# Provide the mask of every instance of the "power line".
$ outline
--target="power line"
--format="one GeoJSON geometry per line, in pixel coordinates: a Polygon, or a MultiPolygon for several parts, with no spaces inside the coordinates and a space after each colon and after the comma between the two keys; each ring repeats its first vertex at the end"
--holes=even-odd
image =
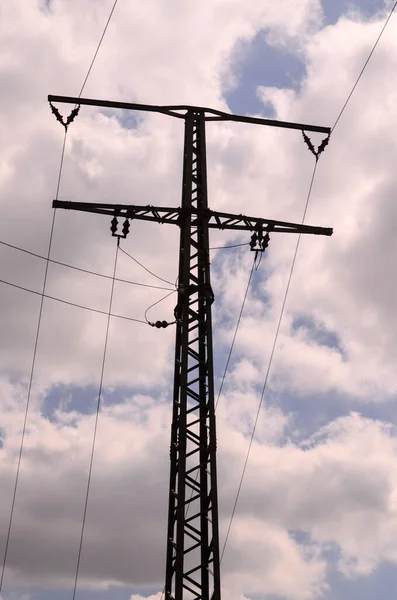
{"type": "MultiPolygon", "coordinates": [[[[42,289],[41,297],[32,360],[24,417],[16,474],[7,533],[3,561],[2,570],[0,578],[0,594],[2,590],[7,559],[15,506],[24,444],[32,387],[37,354],[38,344],[42,318],[43,313],[44,295],[47,282],[49,263],[47,259],[46,263],[42,289]]],[[[58,197],[66,145],[66,130],[65,130],[61,154],[56,190],[56,198],[58,197]]],[[[53,214],[50,232],[47,255],[49,260],[54,232],[56,213],[54,210],[53,214]]]]}
{"type": "Polygon", "coordinates": [[[150,323],[147,318],[147,314],[150,309],[157,305],[165,300],[173,294],[176,293],[177,290],[173,290],[159,300],[150,305],[145,311],[145,319],[148,324],[150,324],[150,323]]]}
{"type": "Polygon", "coordinates": [[[355,90],[369,62],[383,34],[397,5],[397,0],[396,0],[376,40],[369,55],[366,60],[352,88],[340,112],[337,117],[335,122],[331,130],[333,132],[341,117],[355,90]]]}
{"type": "Polygon", "coordinates": [[[226,246],[210,247],[209,250],[226,249],[234,248],[238,247],[247,246],[250,244],[248,243],[242,243],[240,244],[230,245],[226,246]]]}
{"type": "Polygon", "coordinates": [[[215,408],[216,410],[218,405],[224,384],[229,365],[234,347],[237,334],[240,324],[246,301],[254,269],[256,261],[254,256],[254,259],[250,273],[244,296],[241,308],[239,314],[236,326],[228,356],[225,367],[217,397],[215,408]]]}
{"type": "MultiPolygon", "coordinates": [[[[1,575],[0,580],[0,592],[1,594],[4,578],[5,570],[7,559],[12,526],[19,478],[26,431],[27,421],[30,403],[33,378],[37,354],[38,343],[41,324],[43,311],[44,297],[44,292],[46,287],[49,263],[47,260],[45,271],[42,290],[42,294],[38,293],[41,297],[37,326],[30,374],[28,390],[23,423],[21,441],[19,451],[16,475],[11,506],[10,516],[9,521],[7,534],[1,575]]],[[[48,256],[49,258],[51,248],[54,230],[56,211],[54,211],[52,221],[48,249],[48,256]]],[[[63,161],[66,137],[66,130],[65,132],[60,167],[61,172],[63,161]]],[[[58,184],[57,189],[59,189],[60,176],[58,179],[58,184]]]]}
{"type": "Polygon", "coordinates": [[[114,264],[110,298],[109,303],[109,309],[107,315],[107,321],[101,370],[97,404],[93,436],[90,459],[87,484],[86,492],[83,515],[82,527],[81,531],[74,587],[73,596],[73,600],[75,600],[79,573],[82,549],[85,527],[88,505],[88,501],[91,481],[96,439],[98,424],[103,383],[104,372],[106,359],[111,313],[114,291],[115,277],[117,266],[117,261],[119,246],[119,238],[117,242],[114,264]]]}
{"type": "Polygon", "coordinates": [[[146,271],[153,276],[158,279],[166,283],[175,287],[173,283],[169,281],[162,278],[151,271],[130,254],[126,251],[120,246],[120,250],[126,255],[140,266],[146,271]]]}
{"type": "MultiPolygon", "coordinates": [[[[237,492],[222,551],[220,561],[222,562],[236,510],[250,454],[264,396],[267,386],[270,371],[277,343],[280,329],[295,265],[301,238],[301,234],[299,234],[292,262],[278,322],[264,382],[257,411],[251,436],[237,492]]],[[[331,130],[333,132],[349,102],[369,62],[397,5],[397,0],[396,0],[375,42],[373,47],[360,72],[348,96],[339,113],[331,130]]],[[[304,223],[312,190],[317,167],[317,161],[316,159],[313,171],[303,215],[302,223],[304,223]]]]}
{"type": "MultiPolygon", "coordinates": [[[[19,452],[16,476],[11,506],[10,516],[7,534],[1,574],[0,579],[0,594],[2,590],[7,559],[12,525],[19,479],[20,470],[25,438],[27,421],[30,403],[31,393],[34,373],[42,318],[44,300],[48,274],[49,262],[54,231],[56,212],[54,209],[50,233],[46,264],[42,290],[36,333],[28,391],[24,417],[23,427],[19,452]]],[[[83,83],[79,96],[80,97],[86,84],[105,34],[118,0],[115,1],[96,50],[83,83]]],[[[65,127],[60,163],[57,181],[55,198],[58,199],[63,167],[66,143],[67,127],[65,127]]]]}
{"type": "Polygon", "coordinates": [[[80,98],[82,94],[90,74],[102,43],[110,22],[117,4],[118,0],[115,0],[106,23],[102,34],[90,65],[83,83],[78,97],[80,98]]]}
{"type": "MultiPolygon", "coordinates": [[[[0,283],[34,294],[39,296],[45,298],[88,311],[106,315],[108,314],[107,312],[102,310],[96,309],[75,303],[53,296],[30,289],[4,280],[0,279],[0,283]]],[[[129,317],[122,315],[112,313],[111,316],[113,317],[131,321],[140,323],[147,324],[146,321],[129,317]]],[[[117,281],[117,279],[114,280],[117,281]]]]}
{"type": "MultiPolygon", "coordinates": [[[[108,275],[85,269],[66,263],[52,259],[48,259],[50,263],[56,264],[65,267],[88,274],[108,279],[112,279],[112,277],[108,275]]],[[[155,289],[166,290],[171,291],[170,288],[166,288],[162,286],[151,285],[124,279],[115,277],[115,281],[124,283],[134,285],[155,289]]],[[[43,260],[47,260],[47,258],[43,256],[33,252],[11,244],[0,240],[0,244],[19,251],[43,260]]]]}
{"type": "MultiPolygon", "coordinates": [[[[285,308],[296,260],[301,238],[301,234],[299,233],[292,261],[286,288],[280,313],[272,348],[267,369],[258,407],[250,440],[242,472],[239,483],[233,508],[221,554],[220,563],[222,561],[230,533],[231,528],[240,495],[245,474],[252,446],[261,409],[272,363],[278,339],[281,324],[285,308]]],[[[317,168],[318,161],[316,159],[310,183],[302,219],[302,224],[304,223],[310,199],[317,168]]]]}

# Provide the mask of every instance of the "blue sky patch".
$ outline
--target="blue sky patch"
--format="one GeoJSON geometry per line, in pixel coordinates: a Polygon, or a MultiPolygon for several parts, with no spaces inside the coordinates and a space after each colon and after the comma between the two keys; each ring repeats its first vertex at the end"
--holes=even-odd
{"type": "Polygon", "coordinates": [[[50,12],[52,7],[53,0],[43,0],[40,10],[44,11],[45,12],[50,12]]]}
{"type": "Polygon", "coordinates": [[[384,600],[395,600],[397,585],[397,571],[395,566],[388,563],[382,562],[371,576],[363,577],[352,580],[345,577],[340,573],[336,571],[331,573],[329,577],[329,582],[331,586],[331,590],[325,596],[325,600],[332,600],[336,598],[339,600],[351,600],[356,598],[360,600],[373,600],[377,598],[384,600]]]}
{"type": "Polygon", "coordinates": [[[120,124],[123,128],[128,129],[134,130],[138,128],[141,123],[143,119],[142,114],[135,111],[123,109],[116,109],[114,110],[105,108],[100,110],[99,112],[104,115],[108,118],[115,118],[120,124]]]}
{"type": "MultiPolygon", "coordinates": [[[[269,43],[266,32],[262,30],[250,41],[241,41],[236,45],[231,61],[231,69],[237,80],[237,86],[231,90],[225,89],[224,94],[225,99],[231,111],[235,113],[247,114],[260,114],[268,118],[275,118],[274,110],[271,104],[264,105],[257,97],[257,88],[260,86],[299,90],[306,75],[306,67],[298,52],[286,47],[269,43]]],[[[346,15],[353,11],[358,11],[365,18],[371,18],[380,12],[385,6],[385,0],[322,0],[324,26],[334,25],[342,15],[346,15]]]]}
{"type": "Polygon", "coordinates": [[[390,423],[397,427],[397,408],[394,401],[381,401],[377,403],[366,403],[360,398],[356,398],[336,392],[309,394],[302,396],[292,392],[272,393],[269,389],[266,393],[266,405],[279,409],[291,417],[290,423],[286,426],[283,442],[288,442],[291,438],[294,443],[299,443],[315,434],[323,427],[339,418],[347,416],[352,412],[357,412],[364,418],[390,423]]]}
{"type": "Polygon", "coordinates": [[[257,97],[257,86],[299,89],[306,75],[305,65],[298,55],[285,47],[275,46],[267,41],[265,32],[261,31],[249,42],[242,41],[236,46],[232,60],[232,70],[237,77],[238,83],[236,88],[225,92],[224,96],[231,110],[236,113],[260,114],[269,118],[274,118],[274,110],[270,104],[265,106],[257,97]]]}
{"type": "MultiPolygon", "coordinates": [[[[149,595],[153,593],[157,593],[158,590],[152,591],[143,590],[138,591],[131,586],[111,586],[110,590],[102,589],[89,590],[77,587],[77,596],[79,600],[99,600],[111,597],[114,600],[129,600],[132,594],[139,593],[143,595],[149,595]]],[[[33,592],[29,589],[29,595],[32,600],[70,600],[72,595],[73,582],[71,577],[70,589],[63,590],[61,589],[38,589],[33,592]]],[[[26,589],[21,588],[19,589],[13,588],[13,592],[9,594],[6,589],[4,597],[12,600],[14,594],[18,599],[26,593],[26,589]]]]}
{"type": "MultiPolygon", "coordinates": [[[[51,390],[43,402],[42,415],[52,421],[56,420],[54,412],[60,408],[66,412],[71,412],[75,411],[81,414],[91,414],[95,413],[97,408],[98,390],[98,386],[57,386],[51,390]]],[[[109,389],[105,388],[102,393],[102,397],[101,406],[120,404],[124,402],[126,398],[130,398],[132,394],[132,389],[120,385],[115,389],[109,389]]],[[[133,395],[147,395],[149,391],[145,388],[134,387],[133,395]]],[[[162,401],[161,394],[158,394],[159,403],[162,401]]]]}
{"type": "Polygon", "coordinates": [[[53,388],[44,401],[42,409],[43,416],[51,420],[55,419],[54,415],[56,410],[60,408],[66,412],[71,412],[76,411],[82,414],[92,414],[96,411],[98,388],[91,386],[81,387],[75,386],[71,387],[62,385],[53,388]]]}
{"type": "Polygon", "coordinates": [[[385,7],[385,0],[322,0],[322,6],[325,23],[325,25],[331,25],[336,23],[341,16],[348,13],[353,10],[358,11],[366,18],[372,17],[385,7]]]}
{"type": "Polygon", "coordinates": [[[342,345],[341,340],[337,332],[329,330],[323,325],[317,322],[310,315],[301,315],[293,318],[292,329],[294,331],[304,330],[304,332],[310,340],[321,346],[325,346],[332,349],[336,349],[345,359],[346,355],[342,345]]]}

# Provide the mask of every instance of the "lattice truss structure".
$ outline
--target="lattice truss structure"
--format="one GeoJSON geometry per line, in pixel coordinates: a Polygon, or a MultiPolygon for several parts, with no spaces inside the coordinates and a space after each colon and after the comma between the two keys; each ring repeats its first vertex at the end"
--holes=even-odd
{"type": "Polygon", "coordinates": [[[211,290],[208,230],[205,146],[205,124],[202,113],[190,112],[186,117],[183,180],[182,209],[186,208],[181,221],[179,275],[179,281],[184,283],[181,287],[175,312],[176,322],[176,346],[173,414],[171,441],[171,458],[166,579],[166,596],[178,598],[181,586],[195,598],[219,598],[219,587],[213,584],[219,580],[219,546],[216,459],[216,448],[211,307],[214,298],[211,290]]]}
{"type": "MultiPolygon", "coordinates": [[[[162,207],[53,201],[54,207],[104,214],[112,217],[111,230],[115,237],[127,237],[131,220],[143,220],[177,225],[180,229],[178,296],[175,311],[176,334],[173,401],[170,452],[170,475],[165,588],[166,600],[221,600],[216,456],[216,437],[211,310],[214,297],[210,282],[209,228],[245,230],[251,232],[251,249],[257,252],[265,249],[271,232],[284,232],[324,235],[332,235],[332,229],[213,211],[208,208],[205,129],[206,121],[231,120],[280,127],[329,133],[329,128],[230,115],[202,107],[176,106],[161,107],[85,99],[49,96],[50,101],[160,112],[166,115],[184,119],[185,126],[182,197],[181,207],[162,207]],[[124,218],[123,230],[118,233],[118,220],[124,218]]],[[[68,127],[52,104],[53,111],[62,124],[68,127]]]]}

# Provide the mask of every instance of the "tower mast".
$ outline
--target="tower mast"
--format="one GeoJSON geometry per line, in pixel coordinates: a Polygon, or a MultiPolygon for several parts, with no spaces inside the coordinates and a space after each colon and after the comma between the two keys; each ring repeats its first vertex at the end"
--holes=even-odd
{"type": "Polygon", "coordinates": [[[165,587],[166,600],[221,600],[216,455],[216,426],[215,415],[211,311],[214,298],[210,279],[209,228],[243,230],[252,232],[251,248],[261,251],[266,247],[269,231],[324,235],[332,235],[332,229],[213,211],[208,208],[205,128],[206,122],[228,120],[330,134],[330,128],[226,114],[209,108],[186,106],[157,106],[57,96],[48,96],[54,114],[64,124],[59,112],[52,103],[56,102],[158,112],[185,120],[182,195],[181,207],[162,207],[53,201],[53,207],[110,215],[112,219],[112,235],[126,238],[131,220],[144,220],[178,225],[180,229],[178,296],[175,312],[176,332],[173,400],[170,453],[170,474],[165,587]],[[124,218],[123,233],[118,233],[117,222],[119,217],[124,218]]]}

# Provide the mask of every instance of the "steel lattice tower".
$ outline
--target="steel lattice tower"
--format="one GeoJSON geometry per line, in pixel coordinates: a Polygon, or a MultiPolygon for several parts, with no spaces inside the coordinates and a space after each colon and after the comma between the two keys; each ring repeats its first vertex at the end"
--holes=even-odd
{"type": "Polygon", "coordinates": [[[184,590],[190,591],[194,598],[220,598],[218,511],[216,466],[216,446],[211,309],[214,298],[210,282],[209,243],[205,132],[204,113],[191,110],[186,114],[183,175],[182,207],[180,229],[179,288],[176,315],[176,333],[174,395],[171,441],[171,457],[165,593],[168,598],[182,599],[184,590]]]}
{"type": "MultiPolygon", "coordinates": [[[[65,125],[62,118],[52,102],[56,102],[158,112],[185,120],[182,197],[180,208],[74,202],[54,200],[53,207],[103,214],[113,217],[111,231],[117,237],[127,237],[130,220],[143,220],[177,225],[180,229],[178,296],[175,310],[176,332],[173,400],[170,453],[171,466],[170,474],[165,589],[166,600],[220,600],[221,593],[220,574],[218,502],[216,459],[216,437],[211,310],[214,297],[210,281],[209,228],[251,231],[251,249],[262,252],[267,244],[270,232],[332,235],[332,229],[213,211],[208,208],[205,127],[207,121],[220,121],[229,120],[330,134],[330,128],[233,115],[206,108],[186,106],[157,106],[57,96],[48,96],[54,115],[65,125]],[[117,223],[119,216],[125,219],[122,234],[118,233],[117,223]]],[[[168,323],[156,322],[158,328],[168,323]]]]}

